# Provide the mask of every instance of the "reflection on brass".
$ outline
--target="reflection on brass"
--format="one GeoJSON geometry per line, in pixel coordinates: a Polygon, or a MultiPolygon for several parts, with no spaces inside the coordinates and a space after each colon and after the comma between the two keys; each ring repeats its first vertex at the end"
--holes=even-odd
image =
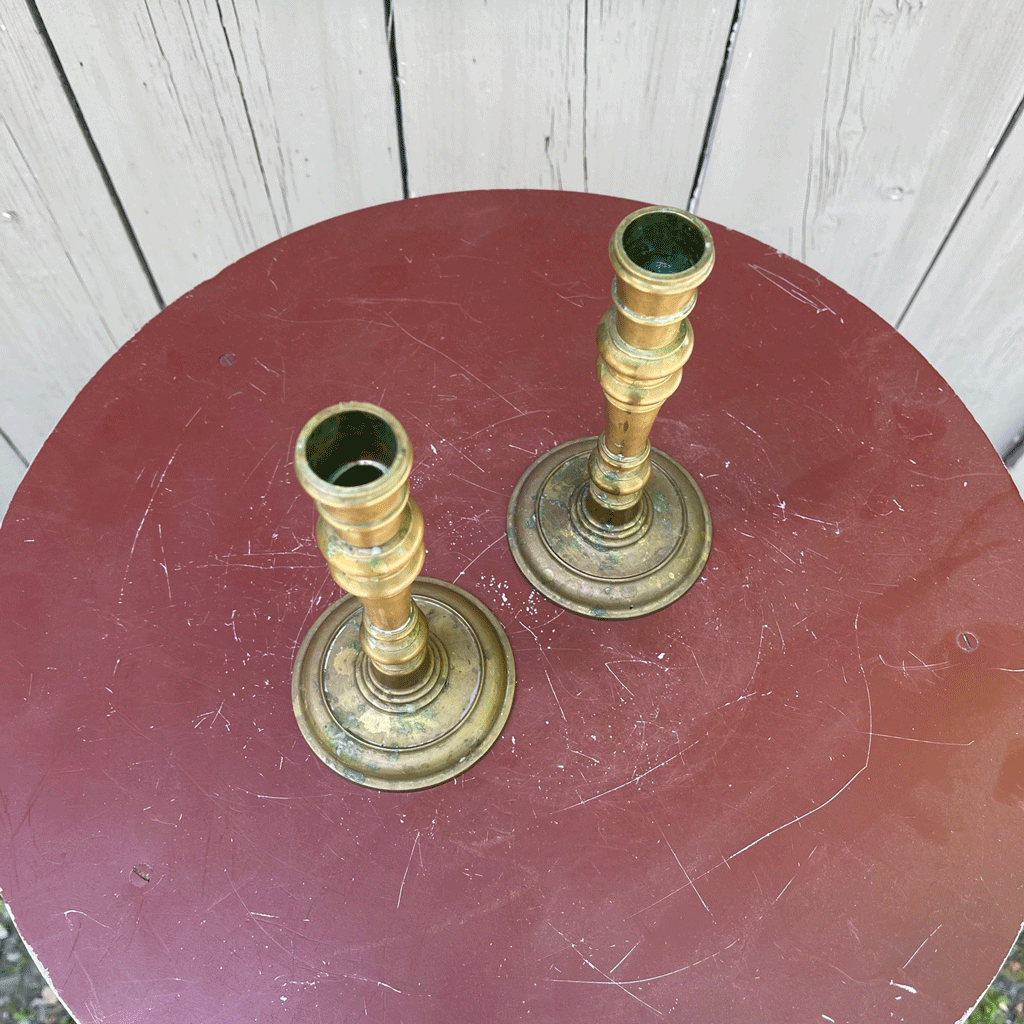
{"type": "Polygon", "coordinates": [[[599,321],[597,376],[605,395],[605,426],[599,438],[586,438],[559,446],[535,461],[519,482],[510,502],[507,524],[509,544],[519,566],[534,587],[568,610],[595,617],[630,618],[656,611],[680,597],[700,576],[711,548],[711,515],[696,482],[679,464],[650,445],[648,437],[660,407],[677,388],[694,343],[688,316],[695,305],[697,287],[710,275],[714,261],[714,247],[708,228],[694,216],[672,207],[646,207],[626,216],[612,237],[608,251],[615,275],[612,287],[613,305],[599,321]]]}
{"type": "Polygon", "coordinates": [[[514,662],[506,635],[494,616],[474,597],[450,583],[417,578],[425,560],[423,517],[407,486],[413,457],[407,436],[397,420],[381,408],[361,403],[343,403],[321,411],[300,431],[295,454],[296,476],[319,510],[316,538],[335,581],[349,593],[317,620],[298,651],[293,672],[293,705],[301,731],[316,754],[332,769],[354,782],[377,789],[414,790],[446,781],[473,765],[493,745],[509,715],[514,688],[514,662]]]}

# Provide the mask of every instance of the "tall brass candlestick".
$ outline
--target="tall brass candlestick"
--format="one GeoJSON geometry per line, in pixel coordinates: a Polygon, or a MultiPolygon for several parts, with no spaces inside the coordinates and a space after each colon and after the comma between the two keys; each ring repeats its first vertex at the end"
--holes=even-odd
{"type": "Polygon", "coordinates": [[[352,781],[378,789],[411,790],[443,782],[473,765],[496,740],[510,712],[514,686],[514,661],[502,626],[480,602],[453,584],[417,578],[425,558],[423,517],[407,486],[413,458],[407,436],[397,420],[381,408],[361,403],[345,403],[325,409],[307,423],[299,435],[295,456],[296,476],[319,510],[316,537],[334,580],[350,594],[329,608],[309,632],[297,654],[293,672],[293,705],[300,729],[315,753],[331,768],[352,781]]]}
{"type": "Polygon", "coordinates": [[[586,438],[558,446],[537,460],[520,480],[510,502],[507,525],[509,543],[515,560],[534,587],[565,608],[592,617],[630,618],[656,611],[680,597],[699,577],[711,549],[711,522],[707,503],[689,472],[649,444],[649,433],[662,404],[676,390],[693,347],[693,331],[688,319],[696,301],[696,289],[713,270],[714,246],[706,226],[694,216],[672,207],[647,207],[626,216],[610,240],[609,253],[615,276],[612,287],[613,305],[599,322],[597,376],[605,395],[605,427],[599,438],[586,438]]]}

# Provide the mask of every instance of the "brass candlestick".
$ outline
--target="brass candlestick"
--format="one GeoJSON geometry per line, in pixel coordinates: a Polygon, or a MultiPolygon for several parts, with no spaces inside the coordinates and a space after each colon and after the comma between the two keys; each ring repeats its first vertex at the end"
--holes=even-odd
{"type": "Polygon", "coordinates": [[[315,534],[334,580],[349,593],[325,612],[309,631],[296,656],[293,672],[293,705],[301,731],[316,754],[336,772],[357,783],[377,789],[413,790],[444,782],[473,765],[495,742],[510,713],[515,678],[512,652],[502,626],[479,601],[453,584],[417,577],[425,558],[423,517],[407,486],[413,457],[407,435],[394,417],[376,406],[346,402],[320,411],[300,432],[295,451],[295,475],[320,512],[315,534]]]}
{"type": "Polygon", "coordinates": [[[711,274],[715,251],[708,228],[694,216],[672,207],[646,207],[626,216],[612,237],[608,251],[615,275],[612,287],[613,306],[599,321],[597,376],[605,395],[605,429],[599,438],[586,438],[560,445],[537,460],[522,477],[511,498],[507,522],[509,545],[518,565],[534,587],[566,609],[593,617],[630,618],[656,611],[680,597],[699,577],[711,549],[711,521],[706,501],[692,477],[678,463],[649,445],[648,434],[660,408],[681,382],[682,368],[692,352],[694,334],[687,318],[696,302],[696,288],[711,274]]]}

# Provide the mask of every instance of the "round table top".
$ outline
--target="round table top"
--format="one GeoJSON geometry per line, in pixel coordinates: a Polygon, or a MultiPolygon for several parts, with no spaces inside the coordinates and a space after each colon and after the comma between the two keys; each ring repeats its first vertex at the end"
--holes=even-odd
{"type": "Polygon", "coordinates": [[[1024,507],[998,457],[948,385],[885,322],[807,267],[745,236],[711,224],[718,260],[694,311],[695,353],[651,436],[698,479],[712,511],[715,544],[702,579],[676,604],[643,619],[601,622],[564,612],[531,590],[505,543],[505,507],[519,476],[541,451],[601,429],[602,396],[594,378],[596,321],[609,304],[608,237],[635,202],[593,195],[515,191],[434,196],[355,212],[295,233],[250,255],[174,303],[115,354],[75,401],[30,469],[0,531],[0,717],[0,884],[20,927],[78,1021],[459,1021],[951,1021],[966,1012],[994,976],[1024,917],[1024,543],[1024,507]],[[291,659],[310,625],[338,595],[313,540],[314,509],[290,469],[296,433],[317,410],[344,399],[379,403],[399,417],[414,445],[413,493],[427,518],[427,575],[455,581],[489,605],[507,630],[516,658],[517,690],[510,720],[494,748],[463,777],[416,793],[370,792],[331,773],[304,743],[291,710],[291,659]]]}

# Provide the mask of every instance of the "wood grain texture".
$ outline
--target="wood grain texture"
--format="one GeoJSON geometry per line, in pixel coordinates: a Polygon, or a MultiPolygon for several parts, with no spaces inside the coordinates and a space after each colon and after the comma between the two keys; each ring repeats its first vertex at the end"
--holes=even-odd
{"type": "Polygon", "coordinates": [[[899,329],[944,374],[998,449],[1003,453],[1024,428],[1024,252],[1024,118],[1018,119],[914,300],[899,329]]]}
{"type": "Polygon", "coordinates": [[[685,208],[688,204],[733,14],[733,3],[695,0],[661,0],[640,4],[627,0],[591,0],[588,7],[585,111],[587,186],[590,191],[625,196],[685,208]]]}
{"type": "Polygon", "coordinates": [[[853,293],[893,323],[899,317],[985,164],[1024,89],[1024,5],[992,0],[925,4],[924,0],[823,0],[814,4],[780,4],[775,0],[748,0],[740,25],[733,63],[698,211],[751,234],[803,260],[853,293]]]}
{"type": "Polygon", "coordinates": [[[403,198],[390,64],[382,4],[377,0],[310,0],[301,4],[263,3],[253,0],[221,0],[226,34],[261,155],[261,164],[280,228],[286,233],[349,210],[403,198]]]}
{"type": "Polygon", "coordinates": [[[247,0],[153,0],[141,5],[88,0],[71,8],[58,0],[40,0],[40,9],[89,125],[160,288],[169,301],[249,251],[289,231],[347,210],[402,197],[390,70],[382,9],[378,0],[352,0],[341,5],[323,0],[284,5],[247,0]]]}
{"type": "Polygon", "coordinates": [[[443,4],[427,4],[410,0],[396,0],[393,4],[410,194],[419,195],[466,189],[524,187],[584,190],[584,172],[584,0],[504,0],[488,5],[485,0],[456,0],[443,4]]]}
{"type": "MultiPolygon", "coordinates": [[[[24,4],[3,0],[0,4],[0,65],[5,69],[0,90],[0,426],[28,459],[33,456],[79,389],[120,344],[157,312],[158,306],[70,107],[45,46],[24,4]]],[[[0,440],[4,462],[9,462],[7,445],[0,440]]]]}

